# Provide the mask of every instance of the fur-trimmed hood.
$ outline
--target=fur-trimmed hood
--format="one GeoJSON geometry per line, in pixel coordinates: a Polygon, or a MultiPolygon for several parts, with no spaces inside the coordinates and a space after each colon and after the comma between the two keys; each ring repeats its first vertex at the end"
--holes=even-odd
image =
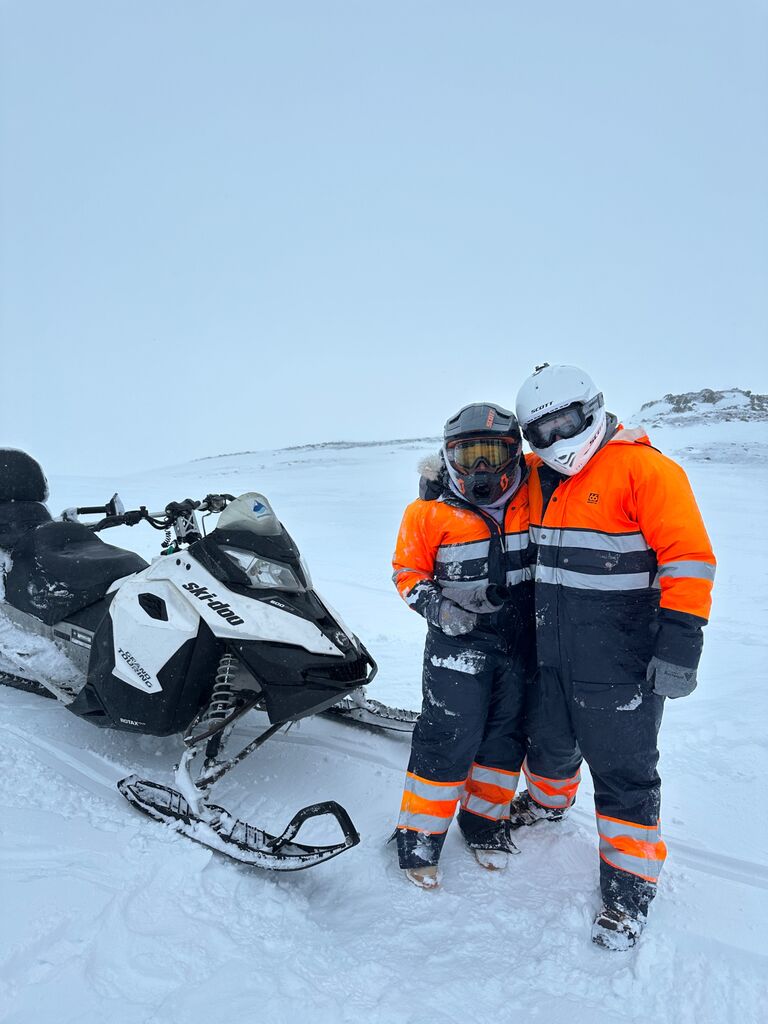
{"type": "Polygon", "coordinates": [[[437,500],[449,484],[442,451],[438,451],[421,459],[417,467],[420,474],[419,489],[419,497],[425,500],[437,500]]]}

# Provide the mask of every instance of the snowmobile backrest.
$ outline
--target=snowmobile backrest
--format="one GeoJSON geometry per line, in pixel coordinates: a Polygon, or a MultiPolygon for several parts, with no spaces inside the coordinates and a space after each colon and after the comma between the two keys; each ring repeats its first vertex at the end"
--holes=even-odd
{"type": "Polygon", "coordinates": [[[49,522],[27,532],[16,545],[12,553],[13,565],[6,578],[6,600],[14,607],[51,625],[103,598],[112,582],[146,568],[148,564],[139,555],[104,543],[85,526],[79,523],[49,522]]]}
{"type": "Polygon", "coordinates": [[[52,517],[45,505],[37,501],[15,501],[0,501],[0,549],[10,552],[27,532],[42,524],[50,522],[52,517]]]}
{"type": "Polygon", "coordinates": [[[40,464],[33,458],[21,450],[9,448],[0,448],[0,502],[16,501],[27,502],[45,502],[48,497],[48,485],[40,464]]]}

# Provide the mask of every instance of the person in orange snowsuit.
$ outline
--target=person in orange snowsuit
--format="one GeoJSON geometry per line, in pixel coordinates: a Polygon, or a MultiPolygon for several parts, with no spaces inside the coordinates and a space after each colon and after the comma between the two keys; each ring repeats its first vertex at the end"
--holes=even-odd
{"type": "Polygon", "coordinates": [[[517,397],[517,417],[533,452],[529,485],[531,539],[535,555],[536,639],[538,670],[525,772],[528,787],[511,805],[511,828],[560,819],[575,800],[583,757],[593,777],[600,847],[601,907],[593,927],[593,941],[612,949],[630,948],[641,932],[666,854],[660,831],[660,787],[657,739],[665,699],[683,697],[695,688],[703,629],[709,616],[716,559],[689,483],[682,468],[652,447],[643,429],[626,430],[604,408],[603,397],[589,376],[577,367],[543,365],[523,385],[517,397]]]}
{"type": "Polygon", "coordinates": [[[522,439],[514,415],[498,406],[481,402],[464,408],[446,423],[440,461],[423,485],[422,496],[405,510],[393,560],[395,586],[408,605],[426,619],[428,626],[423,665],[423,707],[415,729],[396,833],[399,862],[410,881],[426,888],[438,885],[437,867],[444,840],[459,801],[458,821],[463,837],[483,867],[504,868],[509,853],[517,852],[507,829],[509,804],[516,790],[525,744],[523,717],[526,685],[533,662],[532,590],[529,557],[527,470],[522,453],[522,439]]]}

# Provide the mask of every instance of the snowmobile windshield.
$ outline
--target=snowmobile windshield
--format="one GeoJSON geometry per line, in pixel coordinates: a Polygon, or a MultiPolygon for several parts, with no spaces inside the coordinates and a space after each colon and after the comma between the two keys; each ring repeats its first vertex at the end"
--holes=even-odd
{"type": "Polygon", "coordinates": [[[249,492],[242,495],[229,504],[220,516],[216,528],[222,532],[241,531],[251,532],[263,536],[277,536],[281,533],[282,528],[267,498],[256,492],[249,492]]]}

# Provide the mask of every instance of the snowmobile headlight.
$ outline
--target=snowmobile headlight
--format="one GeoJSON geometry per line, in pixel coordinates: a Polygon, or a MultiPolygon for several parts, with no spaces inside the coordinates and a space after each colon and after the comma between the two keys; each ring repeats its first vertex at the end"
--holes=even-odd
{"type": "Polygon", "coordinates": [[[231,547],[221,547],[227,556],[246,574],[250,586],[256,588],[275,589],[289,591],[302,591],[304,588],[290,567],[254,554],[253,552],[231,547]]]}

